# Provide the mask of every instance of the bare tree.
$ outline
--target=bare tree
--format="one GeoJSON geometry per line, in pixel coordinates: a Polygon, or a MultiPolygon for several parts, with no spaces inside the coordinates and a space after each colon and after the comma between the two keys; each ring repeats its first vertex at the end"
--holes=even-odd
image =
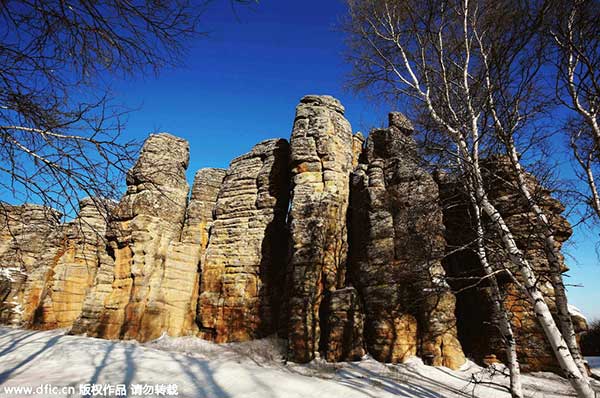
{"type": "Polygon", "coordinates": [[[165,66],[178,64],[185,53],[187,40],[199,34],[199,19],[207,3],[189,0],[157,1],[112,0],[100,2],[85,0],[31,0],[19,1],[9,0],[0,2],[0,187],[16,200],[40,202],[69,214],[77,210],[77,198],[83,196],[113,198],[118,195],[123,174],[130,166],[138,148],[137,143],[125,141],[121,135],[125,109],[114,104],[108,93],[109,87],[103,82],[107,76],[132,77],[148,72],[156,72],[165,66]]]}
{"type": "Polygon", "coordinates": [[[491,288],[492,300],[494,311],[497,317],[496,321],[504,342],[507,360],[507,364],[510,374],[510,388],[511,396],[515,398],[522,398],[523,394],[520,367],[518,359],[516,342],[508,314],[504,307],[504,303],[496,275],[498,271],[494,269],[488,260],[485,239],[485,232],[481,215],[482,211],[471,185],[464,190],[468,193],[474,215],[476,238],[476,252],[483,270],[483,278],[487,279],[491,288]]]}
{"type": "Polygon", "coordinates": [[[555,46],[556,54],[553,58],[557,73],[557,100],[571,111],[571,117],[565,129],[570,133],[570,143],[582,180],[587,183],[588,191],[586,203],[596,216],[596,220],[600,220],[600,198],[596,179],[599,171],[600,149],[600,23],[600,3],[596,0],[570,0],[566,1],[557,1],[552,7],[554,11],[548,30],[555,46]]]}
{"type": "MultiPolygon", "coordinates": [[[[522,169],[514,137],[539,117],[545,106],[545,101],[536,84],[542,65],[543,44],[539,32],[549,5],[543,1],[516,1],[437,0],[393,2],[384,0],[372,1],[349,0],[351,21],[348,25],[354,74],[353,86],[358,89],[374,89],[394,99],[408,95],[414,108],[422,111],[430,129],[446,147],[445,151],[466,177],[465,185],[469,190],[475,204],[490,221],[508,258],[518,271],[517,279],[534,308],[536,316],[564,372],[581,397],[595,396],[586,377],[580,369],[576,353],[572,353],[561,331],[554,321],[545,298],[538,285],[540,279],[516,242],[513,232],[489,197],[484,181],[481,163],[481,154],[502,150],[509,154],[519,177],[522,169]]],[[[520,191],[526,199],[528,191],[520,184],[520,191]]],[[[542,220],[544,215],[541,211],[535,214],[542,220]]]]}

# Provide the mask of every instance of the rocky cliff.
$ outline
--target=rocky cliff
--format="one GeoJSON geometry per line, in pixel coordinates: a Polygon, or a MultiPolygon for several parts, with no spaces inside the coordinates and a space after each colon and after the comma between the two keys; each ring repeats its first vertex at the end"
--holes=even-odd
{"type": "Polygon", "coordinates": [[[344,107],[333,97],[308,96],[303,98],[297,108],[290,144],[291,152],[290,164],[292,186],[289,217],[289,227],[291,239],[291,255],[289,269],[291,276],[288,334],[289,353],[292,360],[303,362],[310,361],[319,349],[321,333],[321,314],[328,311],[324,298],[339,288],[345,287],[345,269],[347,254],[347,242],[346,221],[349,198],[349,177],[352,165],[352,132],[350,124],[344,117],[344,107]]]}
{"type": "MultiPolygon", "coordinates": [[[[0,216],[0,323],[33,328],[71,327],[71,333],[114,339],[152,340],[164,333],[174,336],[192,335],[218,342],[244,341],[276,333],[287,339],[289,360],[305,363],[320,355],[329,361],[358,360],[367,353],[384,362],[401,362],[416,354],[429,364],[458,368],[465,362],[465,353],[480,361],[502,360],[501,342],[492,326],[494,317],[485,284],[466,290],[463,280],[479,275],[479,266],[468,245],[471,240],[468,204],[451,176],[432,177],[420,164],[411,123],[400,113],[390,113],[389,127],[372,130],[366,139],[359,133],[353,133],[340,102],[329,96],[308,96],[300,99],[290,138],[265,140],[231,162],[228,169],[200,169],[190,190],[186,177],[190,147],[185,140],[163,133],[148,137],[137,161],[127,176],[127,191],[118,203],[100,207],[97,200],[83,199],[78,216],[68,224],[60,224],[61,214],[38,205],[2,206],[0,216]]],[[[518,236],[519,242],[542,277],[549,268],[530,212],[511,189],[509,168],[501,159],[489,159],[486,169],[491,196],[518,236]]],[[[512,282],[501,281],[516,331],[525,370],[555,370],[555,362],[527,302],[512,282]]],[[[563,208],[531,177],[532,188],[543,197],[561,243],[571,235],[569,225],[560,215],[563,208]]],[[[552,302],[553,291],[546,287],[545,293],[552,302]]]]}
{"type": "MultiPolygon", "coordinates": [[[[472,287],[472,277],[480,275],[479,261],[473,250],[474,235],[472,229],[464,228],[464,224],[470,222],[470,209],[462,189],[453,176],[437,175],[444,211],[444,223],[446,227],[447,255],[443,261],[453,288],[457,292],[457,313],[459,335],[466,353],[471,357],[482,362],[505,361],[504,345],[496,322],[498,315],[494,313],[490,286],[485,282],[472,287]]],[[[486,187],[490,197],[515,236],[519,248],[523,251],[539,278],[539,287],[545,295],[551,310],[555,312],[554,293],[550,280],[550,265],[545,253],[544,234],[530,205],[520,196],[509,158],[498,156],[482,162],[486,187]]],[[[509,314],[516,340],[521,368],[525,371],[550,370],[560,372],[560,368],[537,320],[532,307],[514,280],[505,274],[501,274],[497,277],[504,300],[504,305],[509,314]]],[[[559,215],[566,209],[531,175],[527,175],[528,187],[548,215],[559,249],[572,233],[570,223],[559,215]]],[[[502,267],[513,271],[513,275],[519,274],[513,265],[507,261],[507,255],[499,248],[488,253],[491,263],[503,263],[502,267]]],[[[577,332],[585,332],[586,322],[578,315],[572,315],[577,332]]],[[[562,257],[563,273],[568,270],[562,257]]],[[[484,225],[490,231],[494,228],[484,225]]]]}
{"type": "Polygon", "coordinates": [[[432,177],[419,166],[416,144],[412,137],[413,129],[411,124],[402,114],[390,114],[389,128],[373,130],[368,137],[362,156],[364,160],[353,173],[352,185],[351,247],[350,278],[357,287],[364,302],[366,313],[365,334],[368,351],[379,361],[399,362],[418,354],[431,364],[455,368],[463,364],[465,360],[457,335],[455,312],[455,297],[445,279],[445,272],[441,263],[445,253],[444,227],[437,186],[432,177]]]}
{"type": "Polygon", "coordinates": [[[243,341],[263,337],[276,331],[279,309],[278,301],[282,292],[287,246],[285,222],[288,200],[288,166],[289,150],[287,140],[274,139],[261,142],[248,153],[233,160],[223,180],[214,209],[214,218],[208,246],[202,266],[201,291],[198,307],[198,320],[202,337],[218,342],[243,341]]]}

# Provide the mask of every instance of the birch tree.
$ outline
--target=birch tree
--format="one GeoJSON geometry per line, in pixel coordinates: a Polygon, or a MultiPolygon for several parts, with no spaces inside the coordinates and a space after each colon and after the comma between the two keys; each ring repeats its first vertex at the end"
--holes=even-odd
{"type": "Polygon", "coordinates": [[[515,398],[522,398],[523,394],[520,367],[518,359],[516,342],[508,314],[504,306],[504,302],[496,275],[497,273],[489,262],[485,242],[485,233],[481,213],[481,208],[474,193],[472,185],[467,178],[468,185],[465,190],[468,194],[473,212],[475,224],[476,240],[476,253],[483,270],[483,276],[488,282],[491,288],[492,302],[497,319],[496,321],[504,342],[508,368],[510,373],[510,388],[511,396],[515,398]]]}
{"type": "Polygon", "coordinates": [[[438,0],[393,2],[384,0],[372,1],[349,0],[351,21],[349,25],[351,56],[354,68],[353,83],[356,89],[371,89],[395,99],[408,95],[413,106],[422,109],[437,134],[448,138],[454,147],[447,151],[455,154],[455,160],[466,173],[471,194],[497,233],[509,260],[515,265],[524,291],[565,375],[580,397],[593,397],[594,393],[586,377],[582,373],[550,311],[548,304],[538,285],[538,276],[517,244],[512,232],[486,191],[480,161],[481,145],[497,142],[499,121],[510,120],[517,126],[525,123],[535,115],[536,106],[544,105],[528,102],[534,97],[535,79],[540,70],[540,62],[535,62],[530,66],[532,54],[539,54],[542,42],[538,33],[542,19],[547,11],[547,4],[542,1],[484,1],[464,0],[442,1],[438,0]],[[512,107],[531,110],[526,113],[510,112],[512,107]]]}
{"type": "Polygon", "coordinates": [[[596,217],[596,221],[600,221],[600,198],[597,177],[598,179],[600,156],[600,22],[600,3],[596,0],[566,0],[553,3],[553,17],[548,25],[548,33],[556,51],[554,58],[557,75],[557,100],[571,111],[571,119],[565,127],[570,134],[570,145],[582,180],[587,184],[588,192],[585,196],[585,202],[596,217]]]}

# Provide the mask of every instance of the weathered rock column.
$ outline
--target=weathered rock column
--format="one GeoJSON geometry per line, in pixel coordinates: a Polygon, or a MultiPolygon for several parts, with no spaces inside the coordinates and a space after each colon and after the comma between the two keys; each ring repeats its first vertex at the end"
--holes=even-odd
{"type": "Polygon", "coordinates": [[[197,171],[194,180],[191,193],[190,201],[188,205],[185,224],[182,237],[182,242],[198,244],[200,250],[204,251],[208,245],[209,235],[214,219],[214,212],[219,192],[226,174],[226,170],[218,168],[204,168],[197,171]]]}
{"type": "Polygon", "coordinates": [[[74,326],[73,333],[86,333],[97,337],[135,339],[144,341],[158,337],[164,332],[176,335],[184,332],[186,323],[195,315],[193,299],[198,262],[191,261],[167,260],[175,251],[170,243],[179,241],[183,229],[189,188],[184,174],[189,162],[189,146],[187,141],[165,133],[150,135],[143,147],[139,159],[127,176],[127,192],[113,211],[107,234],[108,246],[107,255],[101,255],[99,268],[94,288],[86,300],[82,314],[74,326]]]}
{"type": "Polygon", "coordinates": [[[297,107],[290,144],[291,152],[292,195],[289,216],[289,224],[291,237],[290,286],[288,331],[289,357],[292,361],[303,362],[310,361],[319,349],[320,335],[320,312],[324,294],[345,287],[345,272],[347,249],[346,217],[349,198],[349,175],[352,169],[353,145],[351,126],[344,116],[344,108],[337,99],[327,96],[305,96],[297,107]]]}
{"type": "MultiPolygon", "coordinates": [[[[498,317],[494,310],[491,288],[484,282],[472,287],[468,278],[481,277],[481,265],[470,244],[474,241],[474,233],[470,225],[470,203],[459,180],[450,175],[439,174],[438,179],[440,194],[444,203],[444,219],[448,244],[448,254],[443,263],[452,279],[452,286],[457,292],[457,316],[460,336],[467,354],[478,362],[506,361],[504,341],[496,326],[498,317]]],[[[552,312],[556,312],[553,288],[549,281],[551,268],[545,252],[544,229],[520,192],[510,160],[502,155],[481,160],[485,187],[491,201],[501,214],[514,236],[517,244],[534,269],[539,280],[538,287],[543,293],[552,312]]],[[[530,301],[519,286],[508,276],[499,273],[497,277],[503,300],[504,307],[509,314],[517,346],[517,352],[521,368],[523,372],[544,371],[562,372],[552,350],[537,319],[530,301]]],[[[526,174],[526,181],[530,190],[547,216],[559,249],[572,233],[571,226],[561,214],[566,208],[532,175],[526,174]]],[[[521,274],[509,260],[509,256],[499,246],[488,252],[489,262],[497,269],[509,268],[518,279],[521,274]]],[[[484,228],[490,232],[488,239],[501,241],[488,218],[483,218],[484,228]]],[[[573,316],[577,334],[583,331],[584,325],[579,317],[573,316]]],[[[568,271],[563,262],[562,271],[568,271]]]]}
{"type": "Polygon", "coordinates": [[[196,289],[192,297],[194,310],[196,313],[194,320],[195,324],[189,329],[194,332],[199,331],[198,326],[201,315],[200,307],[198,304],[201,272],[209,240],[210,233],[214,220],[214,213],[219,192],[226,174],[226,170],[218,168],[205,168],[197,171],[192,189],[190,201],[188,205],[185,224],[182,236],[183,245],[189,246],[190,244],[194,248],[197,256],[194,260],[198,268],[197,278],[194,282],[196,289]]]}
{"type": "Polygon", "coordinates": [[[48,289],[48,280],[51,274],[55,259],[59,252],[61,239],[62,229],[59,221],[60,215],[57,211],[40,205],[26,204],[19,206],[12,206],[0,202],[0,324],[8,324],[18,326],[30,326],[33,322],[40,304],[48,289]]]}
{"type": "Polygon", "coordinates": [[[457,368],[466,361],[457,337],[454,314],[455,300],[445,280],[445,274],[440,262],[444,255],[445,243],[443,236],[442,212],[438,202],[437,186],[431,176],[419,166],[412,125],[402,114],[394,113],[390,115],[390,128],[370,131],[363,156],[366,163],[359,166],[352,176],[351,229],[352,229],[350,279],[362,296],[365,307],[365,337],[368,351],[378,360],[384,362],[401,362],[411,356],[419,355],[429,364],[457,368]]]}
{"type": "Polygon", "coordinates": [[[352,169],[356,168],[359,165],[361,154],[362,156],[365,139],[361,132],[358,132],[352,136],[352,169]]]}
{"type": "Polygon", "coordinates": [[[289,156],[289,145],[285,139],[271,139],[259,143],[248,153],[235,159],[231,163],[219,193],[215,209],[215,217],[205,258],[202,265],[201,290],[198,313],[201,337],[218,342],[241,341],[262,337],[275,331],[279,309],[278,305],[282,291],[287,249],[287,237],[285,221],[288,204],[289,188],[288,166],[289,156]]]}
{"type": "Polygon", "coordinates": [[[180,241],[176,240],[171,241],[168,248],[165,263],[165,274],[161,286],[163,293],[170,308],[167,314],[167,318],[164,322],[168,334],[173,336],[184,335],[195,335],[198,331],[198,326],[196,322],[197,306],[199,295],[201,263],[207,247],[217,195],[225,175],[225,170],[221,169],[208,168],[201,169],[196,173],[189,203],[187,209],[185,222],[180,241]]]}
{"type": "Polygon", "coordinates": [[[327,361],[331,362],[348,361],[356,361],[361,359],[365,354],[363,338],[364,318],[364,310],[362,306],[360,298],[355,288],[351,287],[338,289],[328,294],[322,304],[326,311],[326,315],[325,319],[320,319],[322,326],[321,340],[320,344],[323,348],[323,353],[327,361]]]}
{"type": "Polygon", "coordinates": [[[63,236],[59,253],[55,256],[43,299],[33,321],[35,327],[46,329],[71,327],[73,323],[80,315],[86,295],[93,285],[99,264],[100,253],[104,251],[107,222],[107,209],[111,204],[96,199],[86,198],[79,202],[79,212],[75,220],[63,226],[63,236]]]}

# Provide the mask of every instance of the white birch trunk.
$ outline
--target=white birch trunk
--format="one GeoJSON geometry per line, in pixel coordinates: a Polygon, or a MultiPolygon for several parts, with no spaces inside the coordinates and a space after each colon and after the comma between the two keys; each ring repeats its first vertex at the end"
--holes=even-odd
{"type": "Polygon", "coordinates": [[[582,375],[561,333],[554,320],[543,295],[537,286],[537,279],[534,271],[518,247],[511,232],[500,213],[490,201],[483,187],[483,181],[480,168],[477,161],[473,162],[464,137],[460,135],[457,137],[462,156],[471,168],[475,194],[477,200],[485,214],[489,217],[500,236],[511,261],[518,267],[522,277],[525,291],[533,306],[536,317],[541,325],[547,339],[550,344],[562,370],[580,398],[594,398],[595,394],[587,378],[582,375]]]}
{"type": "MultiPolygon", "coordinates": [[[[471,40],[465,36],[465,58],[463,68],[463,82],[465,94],[464,100],[470,120],[452,125],[438,113],[430,95],[430,82],[424,73],[425,88],[422,88],[418,73],[412,66],[420,66],[412,63],[407,54],[407,50],[394,31],[394,22],[388,8],[387,11],[379,22],[384,21],[383,27],[390,28],[390,35],[377,31],[378,35],[385,40],[389,41],[399,53],[401,66],[406,70],[404,74],[395,63],[388,59],[372,41],[370,43],[376,50],[390,70],[399,80],[403,84],[415,91],[416,95],[422,99],[433,121],[439,124],[453,139],[458,146],[464,163],[472,169],[475,195],[484,212],[492,221],[500,236],[511,261],[517,266],[524,280],[525,291],[533,306],[536,316],[542,327],[547,338],[564,373],[579,396],[585,398],[594,398],[594,393],[587,379],[583,377],[568,348],[554,320],[542,294],[537,287],[537,282],[534,271],[517,246],[510,230],[499,213],[489,200],[484,189],[478,162],[470,154],[462,129],[466,127],[473,132],[473,142],[478,142],[478,122],[479,116],[473,108],[469,88],[469,69],[471,40]]],[[[468,22],[469,0],[464,0],[464,15],[463,28],[467,37],[469,33],[467,28],[468,22]]],[[[369,20],[372,27],[377,26],[379,21],[369,20]]],[[[442,84],[449,84],[446,80],[442,84]]]]}
{"type": "Polygon", "coordinates": [[[510,389],[512,398],[523,398],[520,368],[518,360],[516,343],[506,308],[504,307],[500,289],[494,271],[488,261],[484,243],[484,232],[481,220],[481,211],[474,194],[472,187],[469,187],[469,194],[473,210],[475,214],[477,241],[477,254],[483,269],[485,278],[489,279],[492,292],[492,299],[494,310],[497,315],[497,322],[505,344],[505,348],[507,359],[507,364],[510,374],[510,389]]]}
{"type": "Polygon", "coordinates": [[[600,197],[593,173],[590,166],[585,167],[585,171],[588,183],[592,196],[592,206],[595,212],[600,220],[600,197]]]}
{"type": "Polygon", "coordinates": [[[576,339],[576,335],[568,307],[568,301],[561,273],[560,253],[552,232],[548,218],[544,212],[534,199],[527,185],[525,177],[525,172],[520,164],[517,152],[509,137],[508,147],[510,158],[516,173],[517,180],[521,193],[533,210],[536,216],[537,221],[543,229],[544,237],[544,242],[546,254],[551,267],[551,283],[553,287],[555,295],[555,300],[561,332],[574,359],[583,377],[587,379],[587,371],[576,339]]]}
{"type": "Polygon", "coordinates": [[[585,172],[587,184],[588,184],[592,197],[591,198],[591,206],[598,219],[600,219],[600,197],[592,168],[594,153],[590,151],[587,155],[587,159],[585,161],[579,153],[575,140],[573,138],[571,145],[573,152],[575,158],[585,172]]]}

